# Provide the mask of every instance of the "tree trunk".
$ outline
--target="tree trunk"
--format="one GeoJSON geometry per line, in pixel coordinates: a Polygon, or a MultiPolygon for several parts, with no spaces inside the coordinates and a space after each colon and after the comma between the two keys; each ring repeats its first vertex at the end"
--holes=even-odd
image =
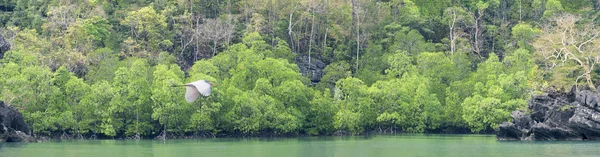
{"type": "Polygon", "coordinates": [[[75,107],[74,112],[75,110],[74,114],[74,118],[76,123],[76,137],[80,136],[79,135],[79,124],[77,116],[77,105],[76,105],[77,103],[74,104],[75,107]]]}
{"type": "Polygon", "coordinates": [[[313,14],[312,13],[312,18],[310,34],[309,41],[308,58],[308,68],[310,71],[311,59],[311,54],[313,38],[314,24],[315,13],[314,8],[315,10],[314,5],[314,0],[311,0],[311,10],[313,14]]]}
{"type": "Polygon", "coordinates": [[[591,90],[596,91],[596,88],[594,84],[593,83],[592,78],[592,74],[594,67],[595,64],[593,64],[590,66],[580,61],[580,63],[584,69],[584,75],[586,79],[586,82],[590,89],[593,89],[591,90]]]}
{"type": "MultiPolygon", "coordinates": [[[[228,26],[228,27],[232,27],[231,20],[232,22],[231,11],[231,0],[228,0],[227,8],[228,12],[227,20],[228,26]]],[[[227,41],[226,45],[228,45],[225,47],[228,47],[229,44],[231,39],[231,34],[233,33],[228,33],[227,36],[227,41]]]]}
{"type": "Polygon", "coordinates": [[[166,140],[167,132],[167,119],[168,121],[167,116],[165,113],[164,118],[165,120],[163,132],[163,140],[166,140]]]}
{"type": "Polygon", "coordinates": [[[215,11],[214,15],[215,13],[215,18],[218,18],[219,16],[219,11],[218,13],[219,6],[219,2],[220,4],[219,0],[216,0],[216,5],[215,3],[216,7],[214,7],[214,13],[215,11]]]}
{"type": "Polygon", "coordinates": [[[294,50],[294,39],[292,33],[292,23],[293,13],[295,10],[296,9],[292,10],[291,9],[289,16],[288,30],[288,34],[290,39],[291,48],[292,52],[296,52],[294,50]]]}
{"type": "Polygon", "coordinates": [[[590,88],[591,89],[594,91],[596,91],[596,89],[592,81],[591,75],[591,71],[587,71],[587,69],[585,75],[587,84],[590,88]]]}
{"type": "MultiPolygon", "coordinates": [[[[324,35],[323,42],[323,49],[321,50],[322,54],[327,54],[325,53],[326,51],[326,46],[328,31],[328,26],[326,20],[325,21],[324,19],[323,24],[326,28],[324,35]]],[[[323,6],[325,17],[329,16],[328,15],[327,8],[328,10],[328,5],[327,0],[325,0],[324,6],[323,6]]]]}
{"type": "MultiPolygon", "coordinates": [[[[206,124],[202,123],[201,128],[201,133],[204,133],[204,125],[206,124]]],[[[200,107],[200,113],[203,114],[204,112],[204,108],[202,107],[200,107]]],[[[202,103],[206,102],[206,98],[203,97],[203,99],[202,103]]],[[[204,104],[201,105],[204,106],[204,104]]]]}
{"type": "Polygon", "coordinates": [[[484,10],[479,10],[476,12],[472,13],[474,19],[474,23],[475,21],[473,28],[474,26],[475,31],[473,35],[474,39],[473,46],[475,52],[479,57],[483,56],[481,54],[481,47],[480,47],[482,42],[480,41],[481,31],[482,31],[480,27],[480,21],[484,13],[484,10]]]}
{"type": "Polygon", "coordinates": [[[269,32],[268,32],[271,36],[271,47],[274,48],[275,46],[275,31],[272,16],[273,13],[272,12],[276,9],[273,9],[273,4],[272,0],[269,0],[269,2],[268,6],[270,7],[268,11],[267,12],[268,20],[269,32]]]}
{"type": "Polygon", "coordinates": [[[481,55],[479,45],[479,30],[480,32],[479,27],[479,18],[476,18],[475,21],[475,26],[474,24],[475,29],[475,33],[474,38],[475,38],[474,45],[475,51],[481,58],[481,55]]]}
{"type": "Polygon", "coordinates": [[[359,16],[357,12],[357,5],[355,1],[356,0],[351,0],[352,6],[352,13],[353,21],[355,21],[355,27],[357,40],[356,55],[356,66],[355,70],[358,70],[359,66],[359,61],[360,43],[360,21],[359,16]]]}
{"type": "Polygon", "coordinates": [[[522,0],[519,0],[519,21],[523,20],[522,19],[522,0]]]}
{"type": "Polygon", "coordinates": [[[216,49],[217,41],[213,41],[213,46],[212,50],[213,50],[212,56],[214,57],[216,54],[216,49]]]}
{"type": "Polygon", "coordinates": [[[357,42],[356,61],[357,62],[356,65],[356,70],[358,70],[359,66],[359,61],[360,45],[360,39],[361,41],[360,34],[360,19],[358,15],[357,18],[357,42]]]}
{"type": "Polygon", "coordinates": [[[456,20],[457,17],[456,12],[455,10],[452,10],[452,17],[453,15],[452,23],[450,25],[450,30],[449,35],[451,43],[451,54],[454,54],[456,49],[455,46],[455,41],[456,43],[455,36],[455,32],[454,32],[456,20]]]}
{"type": "Polygon", "coordinates": [[[321,51],[325,52],[326,50],[326,44],[328,31],[328,27],[326,25],[326,29],[323,42],[323,50],[321,51]]]}
{"type": "Polygon", "coordinates": [[[140,135],[139,134],[139,110],[136,110],[136,137],[137,139],[140,135]]]}

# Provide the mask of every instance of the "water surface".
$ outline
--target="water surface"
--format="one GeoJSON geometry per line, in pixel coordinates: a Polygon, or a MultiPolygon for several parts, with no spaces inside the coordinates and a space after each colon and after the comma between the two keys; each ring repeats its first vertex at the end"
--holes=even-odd
{"type": "Polygon", "coordinates": [[[424,135],[402,134],[400,135],[383,135],[352,137],[315,137],[293,138],[230,138],[171,140],[164,141],[158,140],[79,140],[53,141],[38,143],[6,143],[0,144],[0,157],[77,157],[81,156],[92,157],[112,157],[123,156],[132,157],[195,156],[218,157],[240,156],[249,157],[370,157],[445,156],[486,156],[490,157],[499,156],[525,156],[529,157],[600,156],[600,142],[592,141],[550,141],[542,142],[520,141],[497,141],[494,135],[424,135]]]}

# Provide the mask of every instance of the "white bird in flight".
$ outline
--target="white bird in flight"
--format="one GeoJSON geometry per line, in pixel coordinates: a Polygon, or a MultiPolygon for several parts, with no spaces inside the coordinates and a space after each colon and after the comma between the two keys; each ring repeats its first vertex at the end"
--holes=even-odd
{"type": "Polygon", "coordinates": [[[185,84],[182,86],[186,86],[186,93],[185,97],[187,102],[190,103],[196,100],[201,93],[204,97],[209,96],[211,93],[211,87],[213,86],[217,86],[217,84],[215,84],[206,80],[200,80],[186,84],[185,84]]]}

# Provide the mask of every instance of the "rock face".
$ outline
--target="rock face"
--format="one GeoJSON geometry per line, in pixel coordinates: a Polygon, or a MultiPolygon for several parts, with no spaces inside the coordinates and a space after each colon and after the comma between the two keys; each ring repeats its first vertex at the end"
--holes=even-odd
{"type": "Polygon", "coordinates": [[[313,85],[318,83],[323,75],[324,75],[323,71],[326,65],[325,63],[320,60],[315,58],[311,58],[310,63],[309,65],[309,61],[308,56],[301,56],[296,58],[296,63],[298,66],[303,76],[308,76],[310,79],[313,85]]]}
{"type": "Polygon", "coordinates": [[[33,138],[26,134],[29,129],[28,125],[24,121],[22,115],[16,110],[0,101],[0,142],[26,142],[33,141],[33,138]]]}
{"type": "Polygon", "coordinates": [[[513,120],[510,122],[505,122],[499,126],[499,130],[496,135],[498,140],[600,140],[600,93],[593,92],[589,90],[583,90],[578,92],[573,89],[569,93],[558,92],[551,92],[541,95],[534,96],[529,101],[529,114],[519,110],[513,112],[511,116],[513,120]]]}
{"type": "Polygon", "coordinates": [[[5,52],[9,50],[10,50],[11,46],[9,42],[6,40],[2,34],[0,34],[0,59],[2,59],[4,55],[5,52]]]}

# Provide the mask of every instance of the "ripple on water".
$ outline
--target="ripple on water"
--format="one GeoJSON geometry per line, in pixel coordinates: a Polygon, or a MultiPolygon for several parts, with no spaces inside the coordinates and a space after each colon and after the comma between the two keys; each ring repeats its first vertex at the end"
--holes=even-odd
{"type": "Polygon", "coordinates": [[[312,137],[290,138],[235,138],[164,140],[81,140],[53,141],[38,143],[6,143],[0,144],[0,156],[17,157],[33,157],[37,156],[50,157],[73,157],[84,156],[95,157],[118,156],[142,157],[153,156],[208,156],[212,157],[225,156],[263,157],[268,156],[309,156],[313,157],[326,156],[361,157],[372,156],[376,157],[423,156],[523,156],[533,157],[596,156],[600,153],[600,142],[594,141],[499,141],[492,135],[433,135],[411,134],[399,134],[397,135],[379,135],[348,137],[312,137]]]}

